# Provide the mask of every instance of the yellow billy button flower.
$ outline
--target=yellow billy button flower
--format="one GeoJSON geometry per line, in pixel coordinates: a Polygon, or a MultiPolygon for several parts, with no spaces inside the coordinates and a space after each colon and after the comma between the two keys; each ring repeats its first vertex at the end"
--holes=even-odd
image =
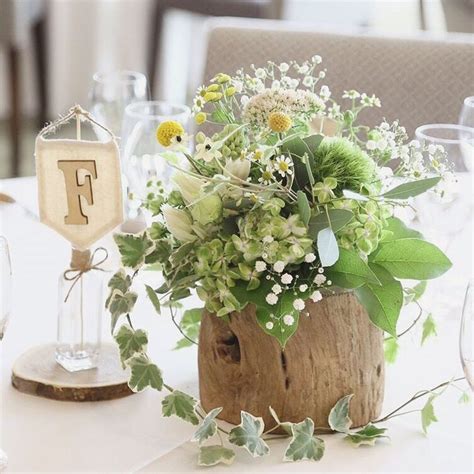
{"type": "Polygon", "coordinates": [[[171,145],[174,138],[179,142],[181,141],[183,136],[185,132],[183,127],[180,123],[171,120],[162,122],[158,127],[156,131],[156,136],[158,141],[162,146],[167,147],[171,145]]]}
{"type": "Polygon", "coordinates": [[[236,88],[233,86],[231,86],[226,89],[225,94],[228,97],[232,97],[236,92],[236,88]]]}
{"type": "Polygon", "coordinates": [[[215,78],[219,84],[221,84],[229,82],[231,79],[232,78],[228,75],[223,73],[219,73],[215,78]]]}
{"type": "Polygon", "coordinates": [[[204,100],[207,102],[214,102],[220,100],[222,97],[222,93],[218,92],[214,92],[210,91],[212,92],[206,92],[206,94],[204,96],[204,100]]]}
{"type": "Polygon", "coordinates": [[[282,112],[271,112],[268,119],[268,124],[271,130],[279,133],[288,131],[292,125],[292,121],[290,117],[286,114],[282,112]]]}
{"type": "Polygon", "coordinates": [[[207,116],[207,114],[203,112],[200,112],[195,115],[195,120],[196,124],[200,125],[206,122],[207,116]]]}
{"type": "Polygon", "coordinates": [[[206,88],[206,92],[216,92],[220,90],[220,86],[217,84],[211,84],[206,88]]]}

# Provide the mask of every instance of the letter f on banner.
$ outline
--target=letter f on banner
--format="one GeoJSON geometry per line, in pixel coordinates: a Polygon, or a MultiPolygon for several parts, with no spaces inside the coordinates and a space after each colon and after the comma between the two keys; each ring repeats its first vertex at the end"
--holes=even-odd
{"type": "Polygon", "coordinates": [[[97,175],[96,164],[94,160],[73,161],[67,160],[61,160],[57,162],[58,168],[63,172],[65,180],[68,208],[68,214],[63,218],[66,225],[88,225],[88,218],[84,213],[82,208],[81,195],[91,207],[94,203],[93,199],[92,182],[91,177],[97,180],[97,175]],[[82,185],[79,181],[79,170],[84,170],[89,173],[85,176],[82,185]]]}

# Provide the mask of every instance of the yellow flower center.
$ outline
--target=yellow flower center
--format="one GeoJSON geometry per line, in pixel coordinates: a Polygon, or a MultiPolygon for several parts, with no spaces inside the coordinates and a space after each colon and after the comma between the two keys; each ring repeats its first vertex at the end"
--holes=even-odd
{"type": "Polygon", "coordinates": [[[287,163],[284,161],[280,161],[278,165],[280,170],[284,172],[288,171],[289,167],[288,163],[287,163]]]}
{"type": "Polygon", "coordinates": [[[292,121],[290,117],[286,114],[282,112],[271,112],[268,119],[268,124],[271,130],[279,133],[288,131],[292,125],[292,121]]]}
{"type": "Polygon", "coordinates": [[[257,162],[258,161],[262,158],[263,154],[264,153],[260,150],[256,150],[254,153],[254,158],[257,162]]]}
{"type": "Polygon", "coordinates": [[[177,141],[179,142],[181,141],[181,137],[184,133],[184,129],[182,125],[175,121],[165,121],[160,124],[157,129],[156,134],[157,139],[160,144],[165,147],[169,147],[171,144],[173,139],[177,137],[177,141]]]}
{"type": "Polygon", "coordinates": [[[272,174],[271,172],[266,170],[262,174],[262,179],[266,181],[270,181],[272,178],[272,174]]]}

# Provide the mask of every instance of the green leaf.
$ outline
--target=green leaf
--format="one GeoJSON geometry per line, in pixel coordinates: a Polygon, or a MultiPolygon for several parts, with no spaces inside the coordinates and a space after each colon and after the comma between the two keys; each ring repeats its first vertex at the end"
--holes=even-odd
{"type": "Polygon", "coordinates": [[[130,276],[125,273],[124,269],[120,269],[120,270],[116,272],[108,282],[108,287],[112,289],[118,289],[123,293],[127,292],[130,287],[132,282],[130,276]]]}
{"type": "Polygon", "coordinates": [[[315,436],[314,435],[314,423],[312,419],[306,418],[305,420],[299,423],[291,423],[292,438],[285,452],[284,461],[290,461],[309,460],[318,461],[323,457],[325,448],[324,440],[315,436]]]}
{"type": "Polygon", "coordinates": [[[436,177],[434,178],[429,178],[402,184],[386,192],[382,196],[387,199],[407,199],[418,195],[423,193],[429,189],[433,187],[440,181],[441,177],[436,177]]]}
{"type": "Polygon", "coordinates": [[[401,239],[410,238],[414,238],[423,239],[423,235],[419,232],[413,229],[408,228],[401,220],[395,217],[391,217],[386,220],[387,224],[383,229],[389,232],[382,240],[383,243],[401,239]]]}
{"type": "Polygon", "coordinates": [[[397,339],[393,337],[390,337],[384,341],[384,351],[385,359],[387,363],[391,364],[395,363],[397,356],[398,356],[399,346],[397,339]]]}
{"type": "Polygon", "coordinates": [[[200,447],[198,458],[198,465],[201,466],[208,467],[216,465],[220,463],[228,465],[232,464],[235,458],[235,453],[232,449],[226,448],[220,445],[211,445],[213,446],[200,447]]]}
{"type": "Polygon", "coordinates": [[[298,192],[297,190],[297,200],[299,213],[302,220],[305,225],[308,225],[310,218],[311,215],[311,211],[308,200],[306,195],[303,191],[299,190],[298,192]]]}
{"type": "Polygon", "coordinates": [[[405,279],[426,280],[438,277],[446,272],[452,265],[450,261],[441,250],[434,245],[423,240],[414,238],[408,238],[385,243],[383,244],[375,256],[372,261],[384,267],[395,277],[405,279]]]}
{"type": "Polygon", "coordinates": [[[368,265],[356,252],[347,250],[339,246],[339,259],[334,265],[326,269],[325,273],[335,286],[342,288],[346,288],[350,289],[357,288],[367,283],[372,283],[376,285],[380,285],[380,282],[368,265]]]}
{"type": "Polygon", "coordinates": [[[222,410],[222,406],[214,409],[209,412],[201,423],[198,429],[191,440],[193,442],[197,442],[201,444],[208,439],[215,435],[217,431],[217,424],[215,419],[219,414],[222,410]]]}
{"type": "Polygon", "coordinates": [[[176,266],[180,264],[182,260],[186,257],[195,246],[194,242],[189,242],[182,245],[175,251],[174,251],[170,257],[170,261],[173,266],[176,266]]]}
{"type": "Polygon", "coordinates": [[[108,299],[108,308],[111,314],[111,332],[113,333],[118,320],[121,315],[130,313],[135,305],[138,295],[134,292],[128,292],[124,294],[118,289],[114,289],[108,299]]]}
{"type": "Polygon", "coordinates": [[[340,399],[334,406],[329,413],[328,422],[332,430],[344,433],[348,433],[350,428],[352,424],[352,421],[349,416],[349,405],[352,398],[354,394],[350,394],[340,399]]]}
{"type": "Polygon", "coordinates": [[[328,267],[334,265],[337,261],[339,257],[339,250],[336,239],[334,233],[330,227],[320,230],[317,237],[317,248],[321,264],[324,267],[328,267]]]}
{"type": "Polygon", "coordinates": [[[373,324],[395,337],[396,335],[396,326],[403,303],[403,290],[401,284],[396,280],[383,268],[370,263],[370,267],[374,272],[382,285],[377,285],[367,284],[355,290],[356,295],[361,303],[366,309],[373,324]]]}
{"type": "Polygon", "coordinates": [[[436,397],[436,395],[431,395],[428,399],[421,411],[421,420],[423,432],[427,435],[427,429],[433,422],[437,422],[438,420],[436,417],[434,412],[433,401],[436,397]]]}
{"type": "Polygon", "coordinates": [[[161,392],[163,385],[163,381],[160,369],[154,364],[150,362],[146,355],[137,353],[126,361],[131,370],[131,376],[128,385],[135,393],[143,390],[149,386],[161,392]]]}
{"type": "Polygon", "coordinates": [[[258,457],[263,456],[269,453],[269,447],[261,437],[264,429],[264,423],[261,417],[255,417],[249,413],[241,410],[241,423],[230,431],[229,436],[229,442],[236,445],[244,448],[254,457],[258,457]]]}
{"type": "Polygon", "coordinates": [[[365,202],[369,200],[368,197],[356,192],[350,190],[344,189],[342,192],[344,197],[348,199],[365,202]]]}
{"type": "Polygon", "coordinates": [[[436,328],[436,324],[433,318],[431,312],[427,317],[423,323],[422,336],[421,341],[421,345],[423,345],[426,340],[430,337],[437,335],[436,328]]]}
{"type": "Polygon", "coordinates": [[[386,432],[387,428],[379,428],[374,425],[370,423],[358,431],[349,433],[345,438],[357,447],[363,445],[367,445],[374,446],[377,440],[383,438],[389,438],[384,433],[386,432]]]}
{"type": "Polygon", "coordinates": [[[140,329],[134,330],[127,325],[122,325],[115,336],[115,339],[119,347],[120,355],[122,363],[123,364],[136,353],[141,352],[145,352],[148,341],[146,332],[140,329]]]}
{"type": "Polygon", "coordinates": [[[122,263],[125,267],[129,267],[135,270],[141,266],[145,261],[146,256],[153,251],[154,245],[152,241],[148,239],[147,233],[142,234],[137,236],[132,234],[115,234],[114,239],[120,251],[122,263]]]}
{"type": "Polygon", "coordinates": [[[151,286],[147,285],[145,285],[147,295],[151,302],[155,310],[159,315],[161,311],[160,303],[159,299],[156,293],[151,286]]]}
{"type": "Polygon", "coordinates": [[[270,406],[269,405],[269,410],[271,415],[279,426],[289,435],[293,434],[292,433],[292,427],[293,423],[289,422],[281,422],[277,414],[274,409],[270,406]]]}
{"type": "Polygon", "coordinates": [[[324,138],[324,135],[320,134],[314,134],[303,138],[304,143],[307,145],[311,157],[314,157],[314,153],[324,138]]]}
{"type": "Polygon", "coordinates": [[[420,281],[420,282],[416,284],[413,288],[405,288],[405,305],[409,304],[409,303],[418,301],[421,296],[423,295],[426,289],[427,285],[427,281],[420,281]]]}
{"type": "Polygon", "coordinates": [[[325,228],[330,227],[333,231],[335,233],[344,227],[348,223],[351,221],[354,215],[351,211],[343,209],[332,209],[327,212],[323,212],[311,218],[308,225],[308,234],[313,240],[317,239],[318,232],[325,228]]]}
{"type": "MultiPolygon", "coordinates": [[[[192,340],[197,343],[199,336],[200,325],[202,314],[204,308],[194,308],[185,311],[179,325],[184,334],[192,340]]],[[[193,345],[192,342],[185,338],[179,340],[174,350],[178,349],[191,346],[193,345]]]]}
{"type": "Polygon", "coordinates": [[[196,414],[195,409],[198,401],[189,395],[178,390],[174,390],[171,394],[165,397],[162,402],[162,412],[163,416],[167,417],[174,415],[194,425],[199,425],[199,420],[196,414]]]}
{"type": "Polygon", "coordinates": [[[469,403],[470,401],[470,397],[468,393],[467,392],[463,392],[461,396],[458,401],[459,403],[464,404],[469,403]]]}
{"type": "Polygon", "coordinates": [[[295,137],[281,143],[281,153],[290,154],[294,164],[295,177],[294,188],[302,190],[309,184],[312,176],[308,174],[306,160],[307,159],[309,164],[314,160],[314,156],[307,144],[299,137],[295,137]],[[306,159],[302,158],[306,155],[306,159]]]}

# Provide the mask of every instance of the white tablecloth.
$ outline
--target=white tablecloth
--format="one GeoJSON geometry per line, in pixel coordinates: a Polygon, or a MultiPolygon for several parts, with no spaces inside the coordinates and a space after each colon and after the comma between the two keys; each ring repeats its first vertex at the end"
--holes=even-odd
{"type": "MultiPolygon", "coordinates": [[[[29,218],[16,206],[0,205],[0,232],[9,240],[14,268],[13,312],[10,326],[1,347],[1,445],[9,457],[9,471],[61,472],[84,471],[106,472],[121,471],[186,472],[196,470],[197,447],[187,442],[195,428],[175,418],[162,418],[161,413],[161,394],[152,390],[116,401],[93,403],[57,402],[19,393],[10,384],[10,373],[13,362],[22,352],[34,345],[55,340],[57,303],[57,278],[67,265],[70,251],[67,242],[46,227],[29,218]]],[[[428,437],[421,434],[419,413],[395,419],[386,424],[392,441],[383,441],[375,447],[354,449],[338,436],[326,436],[326,456],[318,463],[303,462],[292,464],[281,462],[285,442],[271,441],[271,456],[255,460],[238,447],[234,466],[213,468],[213,472],[310,472],[472,472],[473,428],[472,405],[457,404],[460,392],[452,387],[436,401],[435,408],[439,423],[433,424],[428,437]]],[[[399,361],[393,366],[388,366],[384,412],[399,405],[415,392],[462,374],[458,353],[458,336],[462,288],[471,271],[471,232],[468,224],[465,231],[449,246],[454,268],[438,282],[433,283],[424,303],[431,307],[438,322],[438,337],[429,341],[420,349],[420,328],[402,337],[399,361]],[[448,301],[441,302],[443,281],[449,283],[448,301]]],[[[150,331],[150,354],[162,369],[168,384],[197,393],[197,369],[195,348],[171,351],[179,336],[167,315],[156,316],[146,300],[142,299],[134,316],[137,327],[147,327],[150,331]]],[[[0,181],[0,190],[13,196],[21,203],[36,211],[36,186],[33,178],[0,181]]],[[[400,327],[409,323],[409,315],[402,315],[400,327]]],[[[105,337],[110,338],[105,327],[105,337]]]]}

